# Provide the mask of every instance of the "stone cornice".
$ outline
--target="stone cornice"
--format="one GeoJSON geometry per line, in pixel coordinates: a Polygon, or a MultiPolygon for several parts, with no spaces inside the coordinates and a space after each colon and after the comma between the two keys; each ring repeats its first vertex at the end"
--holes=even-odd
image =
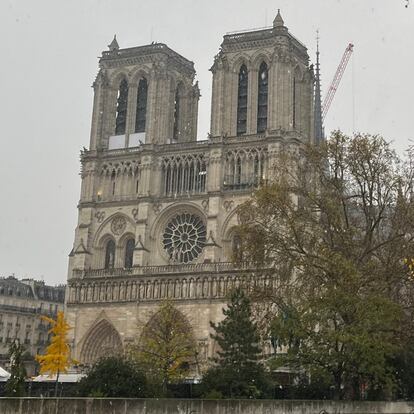
{"type": "Polygon", "coordinates": [[[166,45],[162,43],[154,43],[154,44],[136,47],[103,52],[99,62],[101,67],[106,69],[139,64],[161,62],[170,68],[174,68],[191,76],[195,75],[194,63],[171,49],[166,45]]]}
{"type": "Polygon", "coordinates": [[[274,130],[275,131],[269,131],[265,134],[257,134],[231,137],[212,137],[206,140],[185,142],[173,144],[164,144],[160,145],[152,144],[145,144],[139,147],[119,149],[115,150],[91,151],[86,151],[82,152],[81,157],[82,162],[98,160],[107,161],[114,160],[137,160],[144,156],[161,156],[190,153],[206,153],[215,148],[220,148],[224,150],[233,147],[249,146],[258,145],[262,146],[274,142],[285,142],[283,143],[293,142],[300,143],[304,141],[304,137],[297,131],[274,130]]]}
{"type": "Polygon", "coordinates": [[[282,37],[286,38],[296,54],[306,61],[308,61],[309,57],[307,53],[307,48],[297,39],[284,28],[270,28],[252,31],[234,33],[225,35],[221,46],[222,52],[227,53],[237,52],[243,50],[255,49],[278,46],[279,42],[278,38],[282,37]]]}

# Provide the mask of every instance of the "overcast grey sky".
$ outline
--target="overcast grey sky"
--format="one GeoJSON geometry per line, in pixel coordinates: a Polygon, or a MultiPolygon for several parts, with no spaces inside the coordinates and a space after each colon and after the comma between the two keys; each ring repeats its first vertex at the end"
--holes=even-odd
{"type": "Polygon", "coordinates": [[[72,246],[76,223],[80,184],[79,174],[79,149],[89,145],[90,120],[92,108],[92,84],[98,69],[98,57],[116,34],[121,48],[147,44],[153,41],[163,42],[195,63],[202,96],[199,107],[199,139],[204,139],[209,129],[211,87],[211,74],[209,70],[225,32],[262,27],[271,24],[279,7],[288,29],[308,47],[310,56],[314,61],[316,29],[320,30],[320,38],[323,93],[327,89],[348,42],[355,43],[355,51],[326,120],[326,132],[338,127],[347,132],[360,131],[381,134],[390,139],[401,152],[413,137],[414,103],[413,71],[414,63],[414,3],[405,9],[406,0],[208,0],[153,0],[149,1],[133,0],[0,0],[1,63],[0,68],[1,112],[1,135],[0,170],[1,184],[0,231],[0,276],[6,276],[14,272],[18,277],[44,278],[47,283],[64,283],[67,275],[67,256],[72,246]]]}

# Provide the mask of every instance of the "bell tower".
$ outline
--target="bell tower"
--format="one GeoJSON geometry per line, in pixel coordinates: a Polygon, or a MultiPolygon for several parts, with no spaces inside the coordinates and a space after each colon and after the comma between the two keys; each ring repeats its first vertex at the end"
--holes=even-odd
{"type": "Polygon", "coordinates": [[[136,147],[142,144],[165,144],[174,140],[178,142],[195,141],[197,132],[197,112],[199,95],[198,86],[193,84],[195,72],[193,63],[160,42],[145,46],[120,49],[115,36],[107,51],[102,52],[100,60],[100,70],[93,85],[95,93],[90,145],[90,150],[115,149],[136,147]]]}
{"type": "Polygon", "coordinates": [[[295,131],[301,134],[304,140],[314,140],[313,119],[313,72],[309,65],[309,58],[306,47],[290,33],[278,11],[271,28],[244,32],[237,32],[225,35],[219,52],[216,56],[211,70],[213,74],[211,127],[211,135],[229,137],[260,134],[272,134],[275,130],[295,131]]]}

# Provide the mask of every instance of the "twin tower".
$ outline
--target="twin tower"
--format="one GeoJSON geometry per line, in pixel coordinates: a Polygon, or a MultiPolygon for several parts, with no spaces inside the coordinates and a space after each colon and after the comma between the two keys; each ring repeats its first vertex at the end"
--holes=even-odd
{"type": "MultiPolygon", "coordinates": [[[[239,253],[239,242],[235,229],[238,223],[237,209],[259,185],[272,179],[273,162],[281,148],[297,149],[303,142],[315,142],[315,76],[305,46],[290,33],[279,12],[270,28],[225,35],[211,69],[213,76],[210,133],[207,140],[197,140],[197,121],[199,92],[193,63],[161,43],[120,50],[115,38],[100,59],[100,69],[95,83],[90,148],[81,152],[81,193],[75,239],[69,260],[67,311],[69,322],[74,328],[71,339],[75,358],[88,365],[101,356],[121,352],[131,343],[139,341],[141,329],[156,312],[161,301],[171,300],[191,325],[199,347],[199,363],[196,370],[202,370],[217,346],[210,338],[210,321],[219,322],[228,291],[239,285],[250,269],[233,267],[232,258],[239,253]]],[[[272,284],[273,279],[255,279],[253,283],[272,284]]]]}

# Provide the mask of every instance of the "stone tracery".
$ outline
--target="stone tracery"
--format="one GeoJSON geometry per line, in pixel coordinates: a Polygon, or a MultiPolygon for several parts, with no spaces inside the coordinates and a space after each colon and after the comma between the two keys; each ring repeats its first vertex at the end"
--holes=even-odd
{"type": "Polygon", "coordinates": [[[162,163],[163,183],[164,195],[170,196],[180,194],[188,194],[205,192],[207,175],[207,166],[204,154],[194,154],[174,155],[163,158],[162,163]]]}
{"type": "Polygon", "coordinates": [[[112,324],[105,319],[102,319],[90,330],[83,344],[81,352],[81,361],[86,364],[90,364],[102,357],[105,357],[111,355],[116,355],[122,352],[122,341],[120,335],[112,324]]]}
{"type": "Polygon", "coordinates": [[[266,179],[265,175],[267,156],[267,149],[259,147],[249,147],[251,148],[246,148],[231,150],[226,153],[226,161],[224,181],[224,187],[227,189],[242,189],[257,186],[266,179]]]}

